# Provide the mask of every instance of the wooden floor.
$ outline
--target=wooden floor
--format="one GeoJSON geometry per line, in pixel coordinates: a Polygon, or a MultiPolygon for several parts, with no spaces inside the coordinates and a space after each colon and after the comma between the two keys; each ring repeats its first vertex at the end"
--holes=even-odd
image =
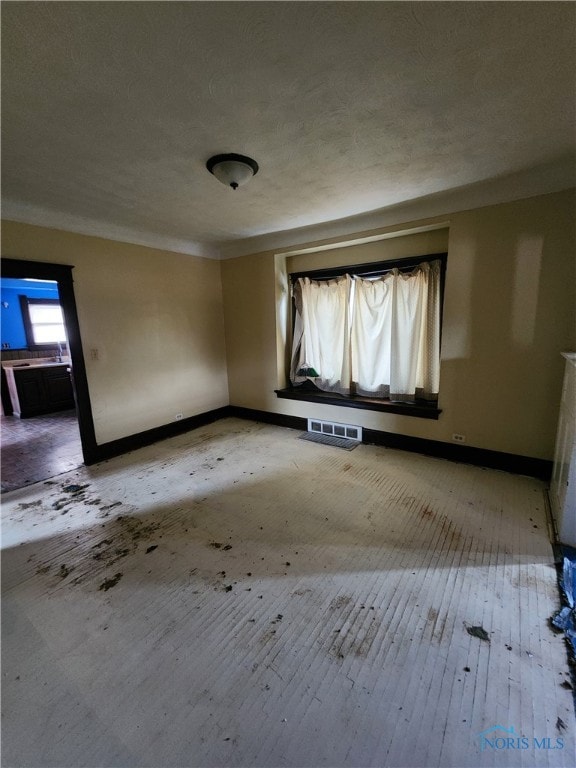
{"type": "Polygon", "coordinates": [[[107,767],[278,766],[422,767],[463,768],[470,766],[574,766],[575,721],[564,641],[549,628],[548,619],[559,605],[552,551],[548,540],[543,484],[536,480],[362,444],[352,452],[299,440],[295,431],[228,418],[210,426],[90,468],[82,468],[3,496],[3,740],[3,766],[107,767]]]}

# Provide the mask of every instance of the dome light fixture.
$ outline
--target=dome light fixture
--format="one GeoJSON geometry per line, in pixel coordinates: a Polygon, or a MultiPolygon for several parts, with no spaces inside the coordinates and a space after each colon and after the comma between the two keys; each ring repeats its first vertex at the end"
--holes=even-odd
{"type": "Polygon", "coordinates": [[[240,186],[246,183],[258,172],[259,166],[252,158],[238,154],[230,153],[216,155],[212,157],[207,161],[206,166],[207,170],[211,173],[223,184],[231,187],[234,191],[240,186]]]}

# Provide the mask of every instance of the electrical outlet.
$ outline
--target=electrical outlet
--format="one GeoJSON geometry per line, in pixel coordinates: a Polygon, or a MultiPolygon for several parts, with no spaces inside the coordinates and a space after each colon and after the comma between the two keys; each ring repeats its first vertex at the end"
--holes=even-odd
{"type": "Polygon", "coordinates": [[[176,420],[182,420],[183,418],[183,414],[181,413],[177,413],[175,417],[176,420]]]}
{"type": "Polygon", "coordinates": [[[452,440],[456,442],[464,443],[466,441],[466,437],[463,435],[454,433],[452,436],[452,440]]]}

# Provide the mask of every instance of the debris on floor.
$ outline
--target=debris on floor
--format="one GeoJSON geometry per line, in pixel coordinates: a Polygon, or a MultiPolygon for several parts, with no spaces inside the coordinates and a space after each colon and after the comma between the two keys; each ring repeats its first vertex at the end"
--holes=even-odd
{"type": "Polygon", "coordinates": [[[545,527],[543,482],[368,445],[348,454],[296,439],[281,428],[221,420],[217,440],[198,444],[202,429],[61,477],[53,486],[41,484],[3,499],[3,599],[11,627],[3,639],[4,675],[3,761],[10,765],[181,765],[361,766],[365,765],[474,766],[536,764],[519,750],[483,751],[478,734],[498,723],[552,744],[560,738],[566,749],[539,751],[539,764],[559,768],[574,743],[573,680],[569,675],[563,634],[552,634],[545,621],[561,608],[545,527]],[[451,538],[449,523],[457,519],[462,538],[451,538]],[[76,497],[63,487],[91,484],[76,497]],[[230,471],[206,473],[203,463],[230,471]],[[62,565],[73,570],[65,579],[59,575],[62,565]],[[474,506],[461,503],[473,493],[474,506]]]}
{"type": "Polygon", "coordinates": [[[467,626],[466,624],[466,629],[469,634],[480,639],[489,643],[490,642],[490,638],[488,634],[483,627],[479,626],[467,626]]]}
{"type": "Polygon", "coordinates": [[[560,581],[561,589],[564,605],[561,609],[552,619],[553,626],[564,631],[568,644],[570,645],[573,656],[576,656],[576,608],[575,604],[576,588],[576,561],[568,557],[564,557],[563,562],[562,575],[560,581]]]}

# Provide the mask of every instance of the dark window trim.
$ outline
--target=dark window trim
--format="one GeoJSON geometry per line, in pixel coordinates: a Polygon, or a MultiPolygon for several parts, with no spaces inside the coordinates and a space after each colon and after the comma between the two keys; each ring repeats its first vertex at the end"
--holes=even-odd
{"type": "Polygon", "coordinates": [[[287,388],[275,390],[277,398],[320,403],[324,404],[390,413],[428,419],[438,420],[442,410],[438,408],[436,402],[416,401],[399,402],[382,399],[368,398],[356,395],[348,396],[318,390],[314,391],[301,387],[287,387],[287,388]]]}
{"type": "MultiPolygon", "coordinates": [[[[31,298],[25,295],[20,295],[19,297],[25,333],[27,341],[27,346],[30,351],[38,351],[56,348],[58,343],[54,342],[37,343],[34,339],[33,324],[30,317],[29,308],[30,304],[39,305],[56,305],[61,306],[60,299],[40,298],[31,298]]],[[[61,345],[65,347],[65,342],[61,345]]]]}
{"type": "Polygon", "coordinates": [[[441,260],[441,284],[443,284],[448,252],[441,253],[429,254],[393,260],[389,260],[328,268],[289,273],[290,280],[293,284],[299,277],[307,277],[314,280],[330,280],[348,274],[364,277],[376,277],[387,273],[395,269],[402,271],[410,271],[423,262],[441,260]]]}
{"type": "Polygon", "coordinates": [[[1,260],[1,277],[18,278],[32,278],[57,282],[60,301],[62,307],[68,339],[72,370],[73,382],[80,435],[84,460],[86,464],[92,464],[97,453],[97,445],[80,332],[73,286],[73,266],[7,258],[1,260]]]}
{"type": "MultiPolygon", "coordinates": [[[[334,393],[324,392],[318,389],[310,382],[311,387],[301,386],[290,386],[275,391],[278,398],[306,401],[385,412],[437,420],[442,410],[438,408],[437,402],[416,401],[398,402],[385,399],[369,398],[357,395],[346,396],[334,393]]],[[[377,277],[388,273],[395,269],[408,272],[424,262],[440,261],[440,346],[442,341],[443,312],[445,280],[448,252],[442,252],[400,259],[351,265],[289,273],[289,277],[292,287],[297,279],[307,277],[312,280],[332,280],[347,274],[365,277],[377,277]]],[[[294,329],[295,311],[295,303],[292,297],[292,333],[294,329]]]]}

